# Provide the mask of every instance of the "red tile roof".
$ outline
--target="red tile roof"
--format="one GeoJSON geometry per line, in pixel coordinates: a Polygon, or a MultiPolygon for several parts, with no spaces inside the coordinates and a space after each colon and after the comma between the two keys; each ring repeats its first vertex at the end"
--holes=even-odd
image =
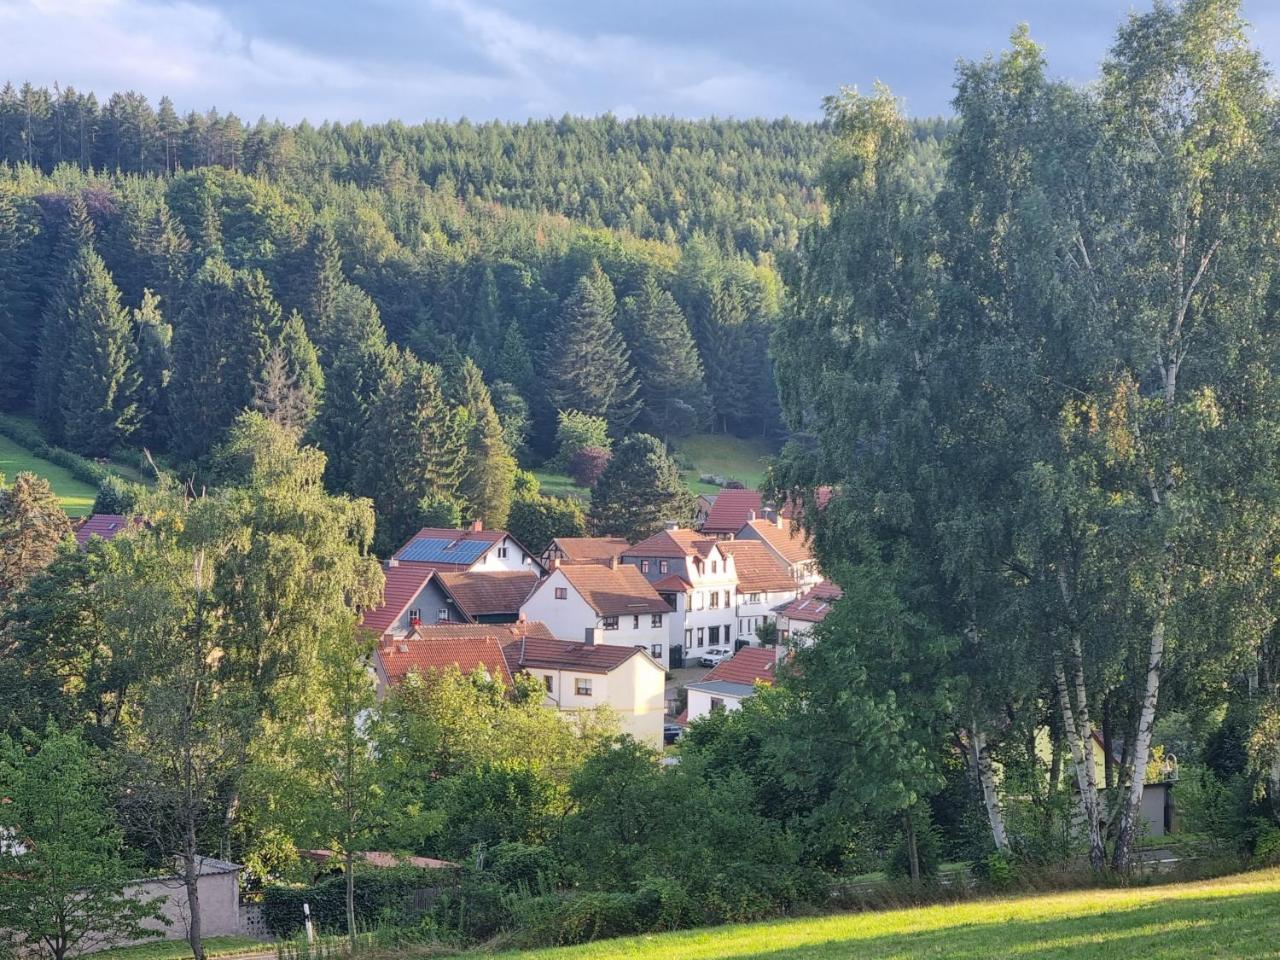
{"type": "Polygon", "coordinates": [[[486,636],[424,638],[421,634],[381,645],[376,652],[388,682],[395,686],[411,673],[423,675],[433,672],[439,673],[455,667],[466,676],[480,668],[509,687],[513,685],[512,676],[499,636],[506,640],[505,631],[491,628],[486,636]]]}
{"type": "Polygon", "coordinates": [[[454,600],[461,611],[472,619],[482,616],[517,615],[522,604],[532,592],[539,579],[535,573],[522,571],[461,571],[457,572],[440,572],[437,580],[454,600]]]}
{"type": "Polygon", "coordinates": [[[758,515],[762,508],[762,496],[758,491],[745,489],[724,489],[719,492],[701,528],[704,533],[725,534],[735,534],[750,518],[753,511],[758,515]]]}
{"type": "Polygon", "coordinates": [[[794,590],[796,585],[789,571],[761,541],[728,539],[717,542],[720,552],[733,557],[739,591],[748,593],[774,591],[794,590]]]}
{"type": "Polygon", "coordinates": [[[525,636],[544,639],[557,639],[550,629],[541,621],[520,621],[515,623],[501,624],[428,624],[419,625],[414,632],[417,637],[425,640],[442,639],[457,639],[462,640],[489,637],[497,637],[499,641],[505,643],[511,639],[525,636]]]}
{"type": "Polygon", "coordinates": [[[614,537],[577,537],[575,538],[557,538],[552,541],[551,555],[561,555],[561,563],[602,563],[625,552],[629,545],[627,539],[614,537]]]}
{"type": "Polygon", "coordinates": [[[777,654],[773,648],[763,647],[743,647],[730,658],[719,663],[705,676],[698,682],[724,681],[751,685],[757,682],[771,684],[776,676],[777,654]]]}
{"type": "Polygon", "coordinates": [[[436,539],[449,539],[461,541],[472,541],[496,543],[508,535],[503,530],[440,528],[424,527],[411,537],[409,542],[415,539],[425,538],[436,539]]]}
{"type": "Polygon", "coordinates": [[[813,553],[809,540],[791,519],[781,518],[777,521],[758,519],[744,524],[744,529],[749,528],[755,531],[758,537],[771,545],[775,551],[789,563],[796,564],[812,559],[813,553]]]}
{"type": "Polygon", "coordinates": [[[663,530],[625,550],[622,556],[651,557],[677,557],[697,555],[705,556],[715,541],[696,531],[685,528],[678,528],[673,530],[663,530]]]}
{"type": "Polygon", "coordinates": [[[833,603],[841,598],[842,590],[839,586],[829,581],[822,581],[805,594],[780,610],[779,615],[792,619],[818,623],[825,619],[833,603]]]}
{"type": "Polygon", "coordinates": [[[579,564],[559,567],[559,571],[592,609],[602,616],[628,615],[650,613],[669,613],[672,609],[657,593],[653,587],[635,566],[623,564],[616,567],[593,564],[579,564]]]}
{"type": "Polygon", "coordinates": [[[93,536],[97,536],[105,540],[109,540],[129,526],[141,524],[141,520],[135,519],[131,520],[123,515],[109,514],[94,514],[82,520],[75,528],[74,533],[78,545],[84,547],[93,536]]]}
{"type": "Polygon", "coordinates": [[[671,574],[653,583],[654,589],[661,592],[682,592],[692,589],[692,584],[677,574],[671,574]]]}
{"type": "Polygon", "coordinates": [[[426,583],[435,575],[434,571],[419,564],[385,564],[383,569],[385,580],[383,605],[365,611],[361,626],[379,635],[384,634],[404,612],[426,583]]]}
{"type": "Polygon", "coordinates": [[[643,655],[644,651],[637,647],[603,644],[589,644],[563,640],[527,637],[509,641],[504,648],[509,663],[513,669],[570,669],[586,673],[606,674],[637,655],[643,655]]]}

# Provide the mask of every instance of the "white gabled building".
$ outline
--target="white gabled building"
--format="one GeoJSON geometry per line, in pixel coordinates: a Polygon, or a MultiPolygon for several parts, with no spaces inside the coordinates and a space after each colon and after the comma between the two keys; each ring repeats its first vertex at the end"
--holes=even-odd
{"type": "Polygon", "coordinates": [[[749,514],[749,519],[738,532],[736,539],[758,541],[764,544],[773,556],[784,566],[801,589],[815,585],[823,580],[811,541],[796,522],[771,510],[762,518],[749,514]]]}
{"type": "Polygon", "coordinates": [[[543,622],[557,638],[582,641],[590,638],[596,643],[617,646],[641,647],[665,669],[669,662],[668,640],[672,610],[638,569],[619,563],[615,557],[610,563],[585,563],[554,566],[521,607],[521,615],[526,620],[543,622]]]}
{"type": "Polygon", "coordinates": [[[401,565],[416,565],[441,571],[468,571],[472,572],[523,571],[541,575],[545,571],[540,560],[504,530],[486,530],[478,519],[462,529],[428,527],[420,530],[392,556],[401,565]]]}
{"type": "Polygon", "coordinates": [[[761,541],[729,539],[717,542],[719,550],[731,558],[737,575],[735,599],[735,613],[739,638],[754,646],[759,646],[758,630],[761,626],[776,619],[775,609],[794,600],[801,590],[789,571],[761,541]]]}
{"type": "Polygon", "coordinates": [[[824,580],[785,606],[778,610],[778,623],[779,643],[797,646],[807,646],[812,643],[811,633],[814,627],[825,619],[835,602],[842,598],[842,589],[830,581],[824,580]]]}

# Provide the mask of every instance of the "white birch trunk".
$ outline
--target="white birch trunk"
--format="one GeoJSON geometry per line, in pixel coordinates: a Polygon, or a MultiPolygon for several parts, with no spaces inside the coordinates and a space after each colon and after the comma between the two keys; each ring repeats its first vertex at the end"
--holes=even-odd
{"type": "Polygon", "coordinates": [[[1010,848],[1004,816],[995,782],[989,748],[985,734],[980,731],[975,723],[971,729],[969,740],[973,764],[982,793],[984,805],[995,846],[1000,853],[1008,853],[1010,848]]]}
{"type": "MultiPolygon", "coordinates": [[[[1089,841],[1089,856],[1091,868],[1101,870],[1105,862],[1105,854],[1092,746],[1092,732],[1089,726],[1086,706],[1083,726],[1079,722],[1072,705],[1061,654],[1054,653],[1055,676],[1060,708],[1078,788],[1081,815],[1089,841]]],[[[1078,690],[1083,690],[1082,670],[1076,677],[1078,690]]]]}

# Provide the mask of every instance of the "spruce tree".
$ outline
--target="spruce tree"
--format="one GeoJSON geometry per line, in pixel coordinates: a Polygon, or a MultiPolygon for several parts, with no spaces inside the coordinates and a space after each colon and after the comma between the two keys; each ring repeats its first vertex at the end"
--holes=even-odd
{"type": "Polygon", "coordinates": [[[606,418],[615,434],[621,434],[636,416],[638,387],[628,351],[615,325],[616,302],[611,282],[597,264],[589,274],[580,278],[572,294],[564,305],[558,322],[546,346],[545,366],[550,404],[557,410],[573,409],[606,418]]]}
{"type": "Polygon", "coordinates": [[[684,483],[678,467],[660,440],[650,435],[634,434],[628,436],[617,446],[609,463],[597,481],[591,493],[591,518],[596,534],[623,536],[634,543],[662,530],[668,520],[685,525],[692,522],[697,502],[684,483]]]}
{"type": "Polygon", "coordinates": [[[137,393],[140,384],[135,343],[128,311],[120,304],[120,294],[100,257],[89,247],[81,252],[83,263],[77,270],[84,277],[78,294],[70,306],[70,333],[72,338],[63,381],[62,402],[63,431],[66,443],[74,451],[88,455],[104,455],[135,431],[139,421],[137,393]]]}
{"type": "Polygon", "coordinates": [[[335,311],[339,321],[335,329],[336,338],[330,353],[321,357],[324,362],[324,395],[311,432],[327,457],[326,482],[331,490],[353,493],[357,460],[374,395],[386,374],[391,358],[386,336],[377,308],[367,295],[356,286],[348,284],[339,291],[335,311]]]}
{"type": "Polygon", "coordinates": [[[467,342],[467,354],[485,369],[493,369],[504,346],[504,333],[501,321],[499,291],[492,268],[485,266],[478,289],[472,299],[469,321],[470,336],[467,342]]]}
{"type": "Polygon", "coordinates": [[[133,314],[140,385],[138,395],[140,420],[138,437],[146,445],[165,443],[169,428],[168,392],[172,369],[172,326],[165,322],[161,313],[159,298],[148,289],[144,291],[141,305],[133,314]]]}
{"type": "Polygon", "coordinates": [[[270,345],[269,331],[280,325],[280,312],[260,271],[233,271],[223,260],[208,260],[194,278],[174,334],[170,411],[171,451],[180,457],[193,459],[205,454],[252,401],[255,381],[260,377],[270,345]]]}
{"type": "Polygon", "coordinates": [[[294,300],[301,305],[307,324],[307,329],[320,354],[327,357],[333,350],[337,339],[338,307],[339,296],[345,284],[342,271],[341,252],[331,226],[326,222],[313,228],[306,252],[305,266],[298,277],[303,286],[294,300]]]}
{"type": "Polygon", "coordinates": [[[498,380],[511,384],[519,391],[522,396],[528,397],[535,379],[533,360],[518,319],[512,319],[505,332],[496,367],[498,380]]]}
{"type": "Polygon", "coordinates": [[[9,192],[0,192],[0,357],[4,358],[0,365],[0,409],[19,410],[29,405],[38,346],[37,333],[40,299],[34,267],[34,241],[37,234],[31,202],[9,192]]]}
{"type": "Polygon", "coordinates": [[[94,228],[83,200],[78,193],[69,200],[67,215],[53,257],[53,281],[42,317],[34,381],[35,413],[47,439],[56,444],[63,440],[63,405],[62,398],[67,360],[73,340],[74,323],[71,311],[84,280],[83,269],[88,262],[82,254],[93,245],[94,228]]]}
{"type": "Polygon", "coordinates": [[[639,295],[624,301],[625,327],[640,380],[639,396],[643,404],[642,421],[662,437],[689,433],[698,428],[706,414],[708,399],[697,348],[684,316],[672,295],[659,287],[654,278],[649,276],[639,295]]]}
{"type": "Polygon", "coordinates": [[[380,551],[389,552],[399,546],[419,526],[423,502],[457,498],[463,464],[465,439],[462,419],[444,397],[435,368],[393,347],[382,381],[372,399],[367,423],[360,437],[355,475],[355,492],[374,501],[378,523],[375,544],[380,551]]]}
{"type": "Polygon", "coordinates": [[[473,360],[467,359],[456,377],[455,399],[462,412],[465,426],[465,453],[459,492],[470,508],[472,519],[479,518],[490,528],[501,529],[506,525],[513,495],[516,464],[480,370],[473,360]]]}

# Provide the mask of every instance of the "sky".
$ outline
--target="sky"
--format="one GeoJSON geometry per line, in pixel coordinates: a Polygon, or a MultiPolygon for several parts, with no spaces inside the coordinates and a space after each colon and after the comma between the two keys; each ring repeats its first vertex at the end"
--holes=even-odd
{"type": "MultiPolygon", "coordinates": [[[[135,90],[155,101],[167,93],[181,112],[216,107],[247,119],[328,120],[522,119],[595,114],[818,118],[823,97],[846,85],[868,90],[875,81],[887,83],[913,116],[948,114],[955,63],[1001,50],[1014,26],[1025,21],[1045,50],[1053,76],[1081,82],[1093,79],[1119,22],[1131,11],[1147,9],[1145,0],[571,0],[0,0],[0,80],[91,89],[101,100],[115,90],[135,90]]],[[[1270,61],[1280,62],[1280,0],[1242,0],[1256,43],[1270,61]]]]}

